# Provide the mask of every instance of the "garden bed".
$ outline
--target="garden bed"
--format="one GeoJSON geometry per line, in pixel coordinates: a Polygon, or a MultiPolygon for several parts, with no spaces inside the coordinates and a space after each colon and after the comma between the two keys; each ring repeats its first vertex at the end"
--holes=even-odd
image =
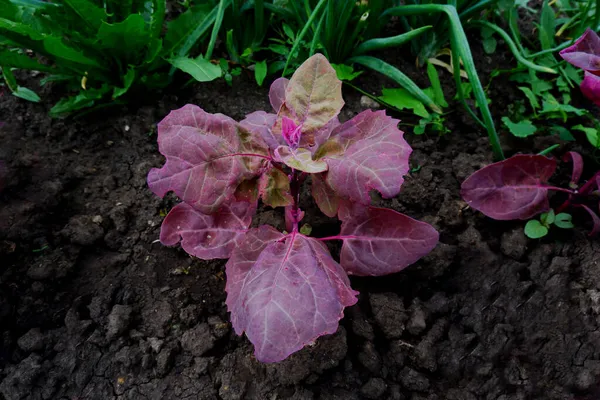
{"type": "MultiPolygon", "coordinates": [[[[177,202],[173,196],[161,201],[146,186],[147,171],[163,163],[156,144],[156,124],[172,109],[191,102],[212,113],[220,112],[239,120],[254,110],[268,108],[267,90],[242,77],[230,88],[222,82],[198,85],[178,96],[167,94],[155,105],[132,110],[111,110],[80,119],[51,120],[44,105],[32,105],[5,94],[0,99],[2,117],[0,158],[8,168],[0,203],[0,400],[29,399],[346,399],[375,398],[406,399],[597,399],[600,395],[600,242],[588,239],[583,230],[556,232],[537,242],[523,235],[523,222],[496,222],[468,208],[459,195],[460,183],[471,173],[492,161],[487,140],[459,107],[447,118],[451,133],[441,138],[411,135],[411,129],[401,125],[414,151],[411,157],[412,170],[397,198],[378,203],[428,222],[440,232],[440,243],[432,253],[399,274],[377,278],[352,278],[352,287],[361,292],[358,304],[347,309],[338,332],[276,364],[261,364],[254,358],[251,343],[232,332],[225,304],[225,261],[204,261],[189,257],[183,250],[156,243],[164,214],[177,202]]],[[[336,233],[337,221],[322,217],[307,195],[306,219],[318,237],[336,233]]],[[[359,95],[345,87],[346,106],[340,117],[345,121],[364,109],[359,95]]],[[[262,207],[254,221],[283,227],[283,212],[262,207]]],[[[500,111],[511,102],[511,91],[499,84],[491,105],[500,111]]],[[[381,88],[369,76],[359,78],[371,89],[381,88]]],[[[544,150],[548,138],[533,143],[534,150],[544,150]]],[[[495,66],[506,61],[476,58],[480,62],[495,66]]]]}

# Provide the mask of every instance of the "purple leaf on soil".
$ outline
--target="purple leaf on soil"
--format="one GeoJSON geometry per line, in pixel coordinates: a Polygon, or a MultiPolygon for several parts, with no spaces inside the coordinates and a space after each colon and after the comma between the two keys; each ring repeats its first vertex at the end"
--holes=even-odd
{"type": "Polygon", "coordinates": [[[355,304],[357,292],[351,289],[348,277],[339,264],[333,260],[325,245],[317,240],[295,233],[286,236],[266,225],[248,232],[236,248],[226,266],[227,280],[227,304],[233,326],[237,334],[245,333],[254,345],[257,359],[263,362],[276,362],[282,360],[323,335],[335,333],[345,307],[355,304]]]}
{"type": "Polygon", "coordinates": [[[590,72],[596,75],[600,72],[600,37],[592,30],[588,28],[582,36],[571,46],[564,49],[559,53],[561,57],[571,64],[586,71],[590,72]]]}
{"type": "Polygon", "coordinates": [[[275,80],[271,85],[269,93],[269,97],[270,103],[275,113],[278,113],[285,100],[285,94],[287,87],[290,81],[286,78],[281,77],[275,80]]]}
{"type": "Polygon", "coordinates": [[[595,105],[600,106],[600,77],[592,74],[586,71],[582,82],[580,88],[585,97],[592,101],[595,105]]]}
{"type": "Polygon", "coordinates": [[[350,274],[365,276],[379,276],[398,272],[412,264],[435,248],[439,240],[439,233],[429,224],[415,220],[405,215],[389,209],[372,207],[364,208],[357,204],[349,213],[345,213],[340,234],[344,241],[340,257],[340,264],[350,274]]]}
{"type": "Polygon", "coordinates": [[[562,159],[565,162],[571,161],[573,165],[572,170],[572,176],[570,184],[572,188],[576,189],[583,171],[583,165],[584,165],[582,156],[578,152],[571,151],[564,154],[562,159]]]}
{"type": "Polygon", "coordinates": [[[312,182],[311,193],[317,205],[322,212],[329,217],[332,218],[337,215],[340,204],[340,198],[330,186],[326,182],[326,174],[324,173],[312,175],[312,182]]]}
{"type": "Polygon", "coordinates": [[[223,206],[217,213],[209,215],[204,214],[185,203],[181,203],[174,207],[163,221],[160,234],[161,243],[167,246],[173,246],[180,242],[183,249],[189,254],[206,260],[218,258],[222,259],[230,257],[235,245],[236,238],[244,235],[250,225],[253,216],[256,211],[256,204],[245,202],[236,202],[223,206]]]}
{"type": "Polygon", "coordinates": [[[193,105],[187,105],[182,108],[171,112],[158,126],[158,138],[159,150],[166,158],[166,163],[161,169],[153,168],[148,175],[149,188],[161,198],[171,190],[185,202],[204,213],[211,213],[217,211],[225,201],[233,195],[239,183],[260,173],[267,155],[266,145],[262,139],[243,129],[232,119],[221,114],[210,114],[193,105]]]}
{"type": "Polygon", "coordinates": [[[461,194],[464,200],[473,208],[494,219],[501,220],[528,219],[538,214],[549,210],[548,191],[547,182],[556,169],[556,161],[541,155],[516,155],[508,159],[489,165],[477,171],[465,180],[461,187],[461,194]]]}
{"type": "Polygon", "coordinates": [[[261,137],[271,150],[275,150],[278,146],[286,144],[282,136],[282,135],[274,133],[272,128],[275,123],[277,116],[274,114],[267,113],[263,111],[257,111],[247,115],[245,119],[240,122],[240,125],[252,133],[261,137]]]}
{"type": "MultiPolygon", "coordinates": [[[[593,224],[592,231],[587,234],[590,236],[594,236],[600,233],[600,218],[592,209],[585,205],[582,204],[578,206],[580,206],[587,211],[587,212],[590,216],[593,224]]],[[[599,205],[599,209],[600,211],[600,207],[599,205]]]]}
{"type": "Polygon", "coordinates": [[[366,110],[338,127],[331,134],[331,138],[318,149],[315,155],[315,159],[323,159],[329,167],[329,171],[327,175],[327,183],[336,193],[351,200],[366,204],[370,203],[369,190],[378,190],[384,198],[390,198],[397,195],[404,180],[404,176],[409,170],[408,160],[412,150],[403,137],[403,132],[397,128],[398,121],[386,115],[384,111],[376,111],[366,110]]]}

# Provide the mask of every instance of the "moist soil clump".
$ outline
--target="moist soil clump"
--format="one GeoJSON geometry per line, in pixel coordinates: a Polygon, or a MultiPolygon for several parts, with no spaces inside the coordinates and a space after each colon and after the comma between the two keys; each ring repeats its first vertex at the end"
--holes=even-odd
{"type": "MultiPolygon", "coordinates": [[[[600,395],[600,243],[588,239],[584,231],[554,232],[542,240],[530,240],[523,235],[523,222],[497,222],[469,209],[459,196],[460,183],[474,171],[492,161],[489,146],[478,127],[464,120],[462,109],[449,117],[448,126],[453,133],[443,137],[414,136],[401,125],[414,151],[411,158],[412,170],[397,198],[375,202],[432,224],[442,234],[436,250],[401,273],[379,278],[352,278],[352,287],[360,291],[358,304],[347,309],[339,330],[277,364],[259,364],[248,341],[232,331],[225,305],[225,260],[205,261],[189,257],[182,249],[164,247],[156,242],[164,215],[178,201],[173,195],[161,200],[147,189],[146,174],[163,162],[156,145],[156,125],[170,110],[192,102],[213,113],[220,112],[239,120],[252,111],[269,108],[266,88],[257,89],[250,79],[240,79],[230,88],[222,83],[203,84],[177,96],[168,93],[156,104],[133,110],[112,110],[78,119],[50,120],[44,106],[28,104],[11,96],[0,96],[2,115],[0,159],[5,163],[0,199],[0,399],[385,399],[438,400],[503,399],[597,399],[600,395]]],[[[316,236],[335,234],[340,224],[319,214],[308,193],[303,193],[303,208],[316,236]]],[[[340,118],[346,120],[363,110],[359,95],[345,89],[346,104],[340,118]]],[[[283,228],[283,213],[263,206],[254,221],[283,228]]],[[[501,96],[492,99],[498,108],[506,107],[501,96]]],[[[547,144],[532,142],[534,150],[547,144]]]]}

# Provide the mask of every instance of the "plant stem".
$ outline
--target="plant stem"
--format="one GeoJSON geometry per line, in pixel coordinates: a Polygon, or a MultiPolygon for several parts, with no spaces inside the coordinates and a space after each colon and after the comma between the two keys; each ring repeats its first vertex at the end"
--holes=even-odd
{"type": "Polygon", "coordinates": [[[293,227],[292,231],[297,233],[299,223],[298,218],[299,210],[300,188],[301,184],[300,183],[300,176],[299,171],[293,169],[290,185],[290,191],[293,199],[292,210],[291,215],[292,213],[292,221],[293,227]]]}
{"type": "Polygon", "coordinates": [[[592,190],[593,186],[597,183],[597,179],[600,178],[600,170],[595,175],[584,184],[580,189],[573,192],[569,195],[568,199],[564,201],[562,205],[557,208],[556,212],[559,213],[563,211],[570,206],[574,198],[587,195],[592,190]]]}

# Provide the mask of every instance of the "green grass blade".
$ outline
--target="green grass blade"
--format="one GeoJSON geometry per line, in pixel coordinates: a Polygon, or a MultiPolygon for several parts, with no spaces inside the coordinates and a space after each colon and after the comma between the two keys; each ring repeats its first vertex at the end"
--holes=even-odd
{"type": "Polygon", "coordinates": [[[309,53],[309,57],[315,54],[316,48],[317,46],[320,42],[320,36],[326,19],[326,15],[327,14],[323,13],[320,19],[314,34],[311,44],[309,53]]]}
{"type": "Polygon", "coordinates": [[[213,30],[212,31],[210,40],[204,57],[206,60],[210,60],[218,35],[223,20],[225,9],[230,1],[224,0],[220,0],[219,3],[217,12],[213,26],[213,30]]]}
{"type": "Polygon", "coordinates": [[[384,38],[379,38],[368,40],[359,45],[354,51],[353,56],[361,55],[373,51],[384,49],[386,48],[399,46],[417,37],[433,27],[429,25],[396,36],[384,38]]]}
{"type": "Polygon", "coordinates": [[[437,113],[442,113],[442,111],[427,94],[426,94],[409,78],[399,70],[393,66],[377,58],[369,56],[357,56],[349,59],[349,63],[357,63],[380,73],[388,77],[393,80],[406,90],[413,96],[433,111],[437,113]]]}
{"type": "Polygon", "coordinates": [[[309,17],[308,20],[301,31],[296,38],[286,61],[282,74],[284,77],[290,62],[300,43],[312,25],[317,16],[321,11],[324,7],[328,0],[319,0],[319,2],[309,17]]]}

